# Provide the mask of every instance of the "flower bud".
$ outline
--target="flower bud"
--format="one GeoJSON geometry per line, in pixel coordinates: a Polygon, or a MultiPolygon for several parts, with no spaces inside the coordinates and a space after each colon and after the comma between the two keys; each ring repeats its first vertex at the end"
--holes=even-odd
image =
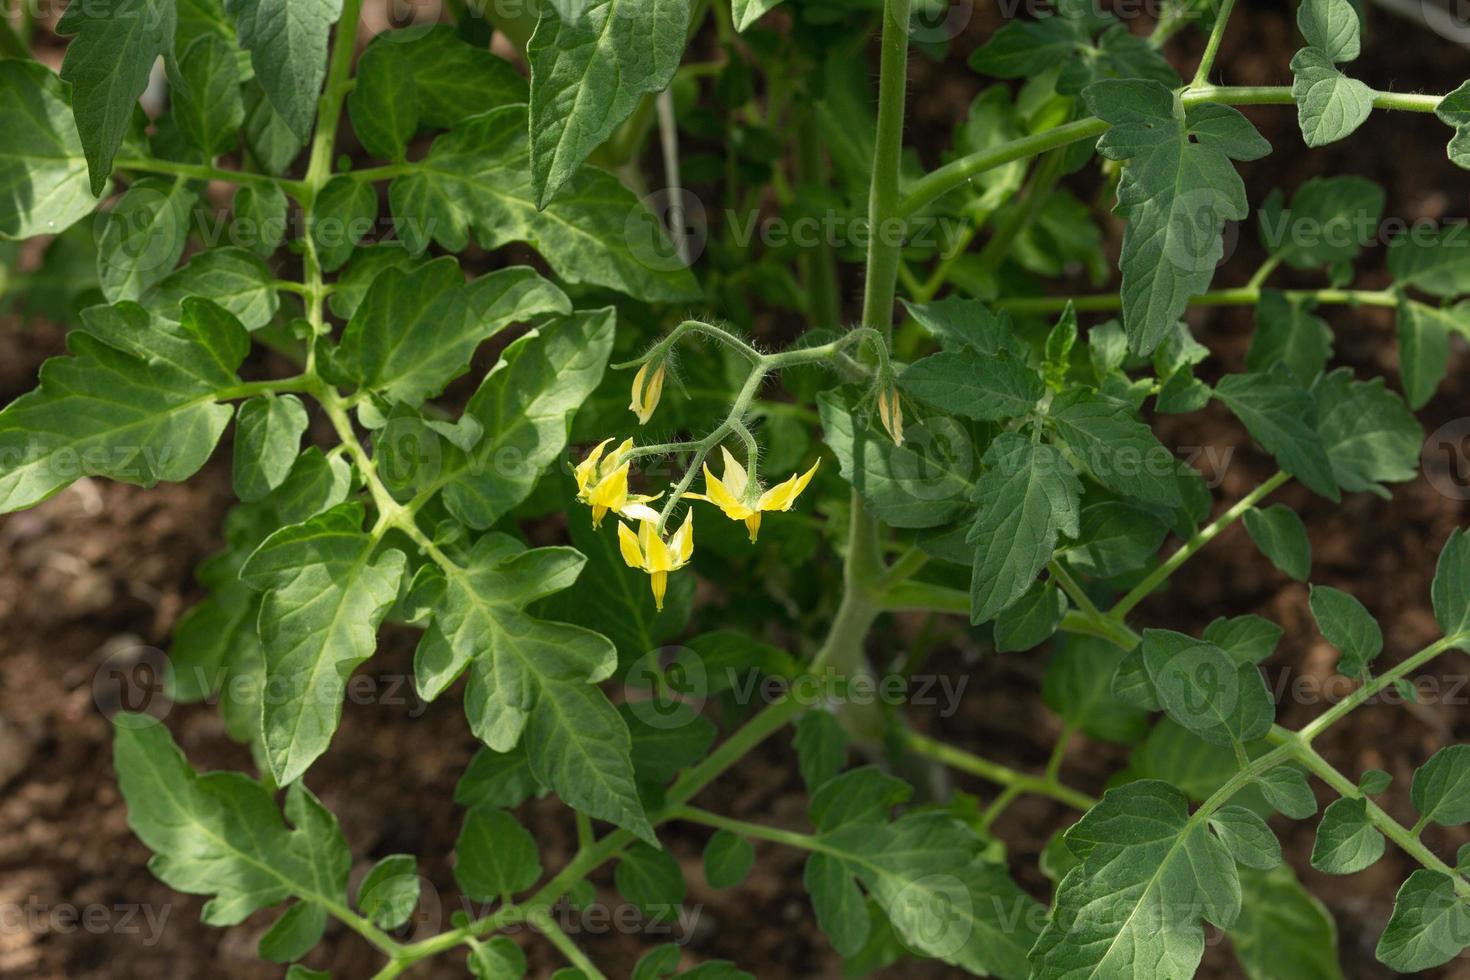
{"type": "Polygon", "coordinates": [[[896,387],[888,385],[878,391],[877,404],[881,423],[897,447],[903,444],[903,418],[899,396],[896,387]]]}
{"type": "Polygon", "coordinates": [[[661,359],[654,366],[650,374],[650,362],[644,363],[635,375],[632,386],[632,399],[628,408],[636,414],[640,424],[646,424],[656,408],[661,396],[666,370],[665,363],[661,359]]]}

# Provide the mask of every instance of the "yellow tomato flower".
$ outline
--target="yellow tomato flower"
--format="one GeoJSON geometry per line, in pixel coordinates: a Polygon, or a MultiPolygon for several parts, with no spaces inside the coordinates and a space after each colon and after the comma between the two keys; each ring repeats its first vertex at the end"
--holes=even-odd
{"type": "Polygon", "coordinates": [[[760,526],[762,511],[788,511],[797,497],[811,481],[819,465],[820,459],[805,473],[791,478],[767,490],[753,501],[747,503],[748,474],[727,449],[721,447],[724,463],[724,478],[714,477],[706,463],[703,468],[706,490],[705,494],[685,494],[690,497],[707,501],[717,506],[729,519],[746,522],[751,542],[756,542],[760,526]]]}
{"type": "Polygon", "coordinates": [[[666,591],[668,574],[684,566],[692,555],[693,546],[692,509],[678,530],[666,541],[656,531],[657,520],[640,520],[639,529],[636,533],[626,524],[619,522],[618,529],[620,550],[623,558],[630,567],[642,569],[650,574],[652,590],[658,610],[662,610],[666,591]]]}
{"type": "Polygon", "coordinates": [[[626,440],[604,460],[604,451],[612,439],[608,439],[597,445],[575,469],[574,473],[578,487],[577,499],[591,507],[594,527],[599,527],[603,518],[609,510],[634,520],[657,519],[657,513],[645,505],[658,497],[629,493],[629,470],[631,460],[626,457],[634,445],[631,439],[626,440]]]}
{"type": "Polygon", "coordinates": [[[651,375],[649,373],[650,363],[644,363],[635,375],[632,386],[632,400],[629,407],[638,418],[640,425],[648,422],[656,408],[660,399],[666,373],[664,361],[658,361],[651,375]]]}

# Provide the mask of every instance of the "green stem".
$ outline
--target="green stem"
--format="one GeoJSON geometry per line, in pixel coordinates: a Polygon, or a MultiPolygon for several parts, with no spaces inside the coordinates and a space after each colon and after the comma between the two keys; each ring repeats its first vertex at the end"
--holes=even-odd
{"type": "Polygon", "coordinates": [[[762,840],[812,852],[829,852],[819,837],[737,819],[694,807],[684,806],[676,809],[671,815],[673,819],[697,823],[713,828],[727,831],[746,838],[762,840]]]}
{"type": "Polygon", "coordinates": [[[1279,472],[1261,484],[1208,525],[1196,532],[1176,551],[1118,601],[1108,613],[1108,617],[1121,622],[1134,607],[1162,584],[1184,563],[1268,495],[1291,479],[1290,474],[1279,472]]]}
{"type": "Polygon", "coordinates": [[[115,162],[115,167],[119,170],[171,175],[206,181],[218,181],[260,187],[275,185],[294,198],[300,201],[305,191],[305,182],[286,179],[249,171],[229,170],[206,164],[191,164],[159,159],[120,157],[115,162]]]}
{"type": "Polygon", "coordinates": [[[891,336],[896,283],[900,264],[902,235],[890,226],[905,213],[900,206],[900,168],[902,155],[910,13],[910,0],[886,0],[883,14],[877,123],[868,209],[868,243],[862,324],[880,330],[886,342],[891,336]]]}
{"type": "MultiPolygon", "coordinates": [[[[811,319],[819,327],[834,327],[842,321],[836,257],[831,243],[823,234],[814,249],[804,250],[802,254],[802,273],[804,286],[810,299],[811,319]]],[[[819,128],[809,112],[804,125],[799,126],[797,131],[796,162],[799,179],[805,183],[816,185],[824,183],[824,169],[819,128]]]]}
{"type": "Polygon", "coordinates": [[[906,732],[906,745],[914,751],[958,771],[967,773],[1008,789],[1048,797],[1081,811],[1089,810],[1098,800],[1063,784],[1054,775],[1038,776],[1025,773],[916,732],[906,732]]]}
{"type": "Polygon", "coordinates": [[[1470,634],[1457,634],[1442,639],[1419,651],[1372,680],[1365,683],[1352,693],[1302,728],[1298,734],[1305,744],[1309,744],[1324,731],[1358,707],[1375,697],[1397,681],[1430,662],[1443,653],[1464,644],[1470,638],[1470,634]]]}
{"type": "MultiPolygon", "coordinates": [[[[1099,135],[1109,128],[1108,123],[1096,117],[1088,117],[958,158],[915,181],[898,205],[898,214],[909,215],[929,204],[983,172],[1014,161],[1025,159],[1058,147],[1099,135]]],[[[1227,87],[1223,86],[1198,86],[1182,92],[1182,99],[1186,106],[1210,102],[1234,105],[1294,105],[1290,86],[1227,87]]],[[[1420,112],[1433,112],[1443,96],[1400,93],[1374,92],[1372,101],[1375,108],[1420,112]]]]}
{"type": "MultiPolygon", "coordinates": [[[[1042,315],[1060,313],[1070,302],[1078,312],[1112,312],[1122,308],[1121,294],[1113,293],[1065,297],[1012,297],[999,299],[993,304],[996,308],[1023,315],[1042,315]]],[[[1394,307],[1399,305],[1399,294],[1390,290],[1361,290],[1326,288],[1282,291],[1289,299],[1310,301],[1321,304],[1337,304],[1394,307]]],[[[1254,305],[1260,301],[1262,290],[1260,284],[1253,281],[1251,285],[1207,292],[1190,298],[1190,304],[1196,306],[1223,306],[1254,305]]]]}
{"type": "Polygon", "coordinates": [[[1218,52],[1235,0],[1223,0],[1216,14],[1215,21],[1196,72],[1190,84],[1190,88],[1198,88],[1208,84],[1208,76],[1218,52]]]}
{"type": "Polygon", "coordinates": [[[317,121],[305,181],[307,194],[313,199],[331,176],[333,152],[344,100],[351,82],[351,70],[355,53],[362,0],[342,0],[342,12],[337,25],[323,91],[318,103],[317,121]]]}
{"type": "Polygon", "coordinates": [[[581,972],[587,980],[607,980],[606,975],[600,971],[570,937],[559,927],[551,916],[542,910],[529,916],[528,922],[545,936],[562,954],[573,967],[581,972]]]}

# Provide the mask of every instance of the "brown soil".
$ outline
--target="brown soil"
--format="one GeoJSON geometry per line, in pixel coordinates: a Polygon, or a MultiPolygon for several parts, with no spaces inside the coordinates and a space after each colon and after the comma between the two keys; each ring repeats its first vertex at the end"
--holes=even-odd
{"type": "MultiPolygon", "coordinates": [[[[272,918],[265,912],[228,931],[199,924],[202,899],[174,894],[145,870],[149,852],[131,835],[110,768],[109,724],[97,706],[93,680],[148,648],[164,648],[181,612],[201,595],[192,570],[221,543],[217,527],[230,501],[228,452],[224,450],[189,484],[145,490],[88,481],[29,512],[0,518],[0,912],[0,975],[20,977],[276,977],[282,972],[257,960],[253,946],[272,918]],[[81,924],[67,918],[68,908],[101,910],[81,924]],[[144,913],[166,918],[156,937],[144,913]]],[[[343,823],[361,874],[377,857],[394,852],[416,853],[429,886],[428,917],[446,922],[459,900],[449,866],[460,814],[450,803],[454,783],[476,748],[454,697],[424,709],[406,697],[348,706],[331,751],[312,772],[311,784],[343,823]]],[[[1466,523],[1465,505],[1438,493],[1421,477],[1386,502],[1361,494],[1334,506],[1292,486],[1279,495],[1301,511],[1312,536],[1315,580],[1351,590],[1384,622],[1389,663],[1437,635],[1427,598],[1435,553],[1451,529],[1466,523]]],[[[665,833],[690,882],[689,961],[723,955],[766,978],[837,976],[837,961],[815,931],[801,879],[800,854],[763,844],[748,883],[729,893],[705,889],[698,859],[705,833],[680,826],[665,833]]],[[[1386,184],[1389,213],[1407,218],[1455,215],[1464,211],[1465,174],[1444,160],[1445,129],[1432,119],[1377,113],[1357,138],[1306,154],[1287,108],[1250,112],[1277,150],[1268,160],[1243,166],[1252,201],[1317,174],[1360,173],[1386,184]]],[[[1335,657],[1312,626],[1304,588],[1274,571],[1236,527],[1176,576],[1176,586],[1139,609],[1134,621],[1193,631],[1216,615],[1256,612],[1286,627],[1271,673],[1328,684],[1335,657]]],[[[916,723],[1003,762],[1036,770],[1059,728],[1038,697],[1042,655],[979,657],[977,645],[957,627],[930,661],[935,671],[970,675],[961,711],[947,720],[915,716],[916,723]]],[[[1412,823],[1406,791],[1413,768],[1441,745],[1468,738],[1464,661],[1456,654],[1437,667],[1446,698],[1361,710],[1322,741],[1327,756],[1349,774],[1377,766],[1396,777],[1385,805],[1412,823]]],[[[1345,973],[1356,980],[1389,976],[1371,955],[1396,890],[1413,866],[1395,851],[1362,875],[1331,879],[1307,869],[1313,826],[1277,822],[1291,861],[1338,919],[1345,973]]],[[[1374,9],[1372,39],[1354,73],[1376,87],[1449,91],[1466,75],[1467,52],[1374,9]]],[[[788,739],[781,735],[707,791],[701,803],[736,816],[800,828],[805,804],[788,739]]],[[[1279,84],[1295,41],[1290,20],[1278,7],[1245,6],[1220,58],[1226,84],[1279,84]]],[[[1235,500],[1272,471],[1231,418],[1213,409],[1201,415],[1161,420],[1160,433],[1170,444],[1238,447],[1216,499],[1235,500]]],[[[924,155],[933,155],[977,84],[956,58],[938,66],[916,58],[913,104],[924,155]]],[[[1365,376],[1396,372],[1392,324],[1380,311],[1334,308],[1327,315],[1337,335],[1337,360],[1365,376]]],[[[1035,869],[1035,855],[1071,814],[1043,799],[1017,802],[998,824],[1022,884],[1044,897],[1049,885],[1035,869]]],[[[29,388],[40,360],[63,349],[59,328],[7,322],[0,333],[0,403],[29,388]]],[[[199,768],[250,768],[247,754],[226,738],[214,709],[174,707],[167,722],[199,768]]],[[[1215,370],[1239,370],[1251,328],[1249,310],[1198,313],[1196,334],[1215,351],[1215,370]]],[[[625,976],[640,953],[669,937],[606,930],[586,921],[578,938],[611,976],[625,976]]],[[[306,962],[340,977],[366,977],[378,961],[358,938],[336,926],[306,962]]],[[[1078,739],[1066,758],[1065,779],[1094,793],[1126,759],[1123,750],[1078,739]]],[[[536,832],[548,868],[565,862],[573,837],[566,810],[542,801],[519,814],[536,832]]],[[[1470,361],[1460,355],[1438,397],[1419,415],[1427,432],[1460,415],[1470,390],[1470,361]]],[[[411,672],[412,634],[389,629],[368,671],[387,693],[411,672]]],[[[1216,282],[1242,283],[1260,258],[1250,228],[1216,282]]],[[[1239,976],[1225,942],[1212,945],[1202,977],[1239,976]]],[[[559,964],[545,943],[526,940],[532,976],[548,976],[559,964]]],[[[417,969],[416,977],[463,977],[463,962],[449,955],[417,969]]],[[[1441,854],[1451,855],[1470,833],[1433,829],[1426,838],[1441,854]]],[[[1322,708],[1288,699],[1280,710],[1282,723],[1297,726],[1322,708]]],[[[994,27],[978,14],[958,48],[967,52],[994,27]]],[[[1383,281],[1381,248],[1368,256],[1360,280],[1383,281]]],[[[892,971],[894,977],[946,976],[950,971],[928,965],[892,971]]],[[[618,904],[607,869],[595,875],[603,902],[618,904]]],[[[1470,970],[1460,963],[1430,975],[1463,980],[1470,970]]],[[[958,787],[987,798],[991,787],[960,777],[958,787]]],[[[888,626],[898,638],[913,636],[917,621],[888,626]]]]}

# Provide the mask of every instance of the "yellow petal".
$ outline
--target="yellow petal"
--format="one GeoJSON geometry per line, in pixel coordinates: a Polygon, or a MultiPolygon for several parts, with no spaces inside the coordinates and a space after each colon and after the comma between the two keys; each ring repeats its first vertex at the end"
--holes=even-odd
{"type": "Polygon", "coordinates": [[[592,523],[594,528],[600,528],[600,525],[609,508],[605,506],[595,504],[591,506],[592,514],[592,523]]]}
{"type": "Polygon", "coordinates": [[[808,485],[816,472],[820,463],[819,459],[810,469],[800,476],[794,476],[765,492],[759,502],[759,509],[763,511],[788,511],[796,498],[808,485]]]}
{"type": "Polygon", "coordinates": [[[749,479],[746,471],[727,449],[722,446],[721,450],[724,463],[724,475],[722,481],[731,494],[737,499],[744,495],[749,479]]]}
{"type": "Polygon", "coordinates": [[[655,599],[657,611],[662,611],[664,604],[664,599],[666,591],[668,573],[665,571],[656,571],[651,574],[651,588],[655,599]]]}
{"type": "Polygon", "coordinates": [[[637,416],[640,424],[646,424],[656,408],[660,399],[666,371],[664,364],[660,361],[650,376],[649,371],[649,363],[642,365],[635,376],[632,387],[632,400],[629,407],[637,416]]]}
{"type": "Polygon", "coordinates": [[[749,534],[749,539],[751,543],[755,543],[757,539],[761,522],[761,514],[757,512],[746,518],[745,521],[749,534]]]}
{"type": "Polygon", "coordinates": [[[901,446],[903,442],[903,419],[901,405],[896,389],[889,388],[879,392],[877,401],[882,424],[893,440],[896,446],[901,446]]]}
{"type": "Polygon", "coordinates": [[[693,511],[689,510],[680,528],[675,533],[670,542],[670,549],[676,561],[676,568],[688,562],[692,555],[693,545],[693,511]]]}
{"type": "Polygon", "coordinates": [[[643,522],[640,529],[639,540],[645,561],[644,568],[649,572],[670,571],[676,567],[668,544],[654,530],[655,522],[643,522]]]}
{"type": "Polygon", "coordinates": [[[726,516],[733,520],[742,520],[754,511],[746,505],[719,479],[713,476],[706,463],[703,469],[706,483],[706,495],[702,498],[719,507],[726,516]]]}
{"type": "Polygon", "coordinates": [[[618,511],[622,517],[643,522],[658,522],[659,513],[641,502],[629,502],[618,511]]]}
{"type": "Polygon", "coordinates": [[[588,454],[575,468],[574,473],[580,493],[584,493],[596,472],[598,464],[602,457],[605,448],[613,439],[604,440],[591,450],[588,454]]]}
{"type": "Polygon", "coordinates": [[[638,538],[634,531],[628,525],[618,522],[618,533],[620,550],[625,563],[631,567],[640,568],[644,566],[644,561],[638,538]]]}
{"type": "Polygon", "coordinates": [[[602,477],[587,493],[587,499],[590,504],[616,510],[621,508],[628,498],[629,463],[625,462],[621,466],[602,477]]]}

